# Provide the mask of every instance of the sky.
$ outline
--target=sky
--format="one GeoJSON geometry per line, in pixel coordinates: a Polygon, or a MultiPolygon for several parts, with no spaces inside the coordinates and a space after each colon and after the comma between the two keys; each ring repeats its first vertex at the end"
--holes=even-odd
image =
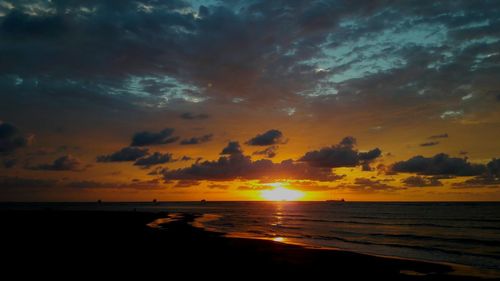
{"type": "Polygon", "coordinates": [[[0,0],[0,201],[90,201],[211,200],[265,200],[274,189],[287,190],[301,200],[345,199],[352,201],[470,201],[500,200],[500,6],[497,1],[396,1],[372,0],[338,1],[199,0],[195,1],[63,0],[0,0]]]}

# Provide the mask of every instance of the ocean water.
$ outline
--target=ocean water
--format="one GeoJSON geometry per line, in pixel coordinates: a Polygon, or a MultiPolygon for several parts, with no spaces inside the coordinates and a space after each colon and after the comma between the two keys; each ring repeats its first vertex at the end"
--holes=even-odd
{"type": "Polygon", "coordinates": [[[422,203],[316,202],[208,202],[204,204],[197,202],[162,202],[157,204],[147,203],[104,203],[99,205],[94,203],[8,204],[0,205],[0,208],[44,208],[82,210],[114,210],[165,211],[172,213],[195,213],[203,215],[193,224],[199,227],[222,232],[229,236],[260,238],[315,247],[343,249],[363,253],[465,265],[500,273],[500,203],[422,203]]]}

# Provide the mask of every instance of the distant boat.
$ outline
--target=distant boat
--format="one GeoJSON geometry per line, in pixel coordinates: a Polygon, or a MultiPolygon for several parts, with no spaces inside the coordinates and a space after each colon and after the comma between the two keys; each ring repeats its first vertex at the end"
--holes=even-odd
{"type": "Polygon", "coordinates": [[[155,204],[157,203],[157,199],[153,199],[152,203],[153,201],[153,204],[155,204]]]}
{"type": "Polygon", "coordinates": [[[207,201],[204,199],[203,198],[200,202],[202,203],[200,204],[206,204],[207,201]]]}
{"type": "Polygon", "coordinates": [[[342,199],[330,200],[325,200],[326,202],[333,203],[340,203],[345,202],[344,198],[340,198],[342,199]]]}

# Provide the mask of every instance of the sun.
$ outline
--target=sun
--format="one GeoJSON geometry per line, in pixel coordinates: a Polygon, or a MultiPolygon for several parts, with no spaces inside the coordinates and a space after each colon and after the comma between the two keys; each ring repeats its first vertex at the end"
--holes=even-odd
{"type": "Polygon", "coordinates": [[[303,192],[289,189],[279,186],[269,190],[265,190],[261,191],[261,195],[264,199],[272,201],[292,201],[297,200],[303,197],[304,196],[303,192]]]}

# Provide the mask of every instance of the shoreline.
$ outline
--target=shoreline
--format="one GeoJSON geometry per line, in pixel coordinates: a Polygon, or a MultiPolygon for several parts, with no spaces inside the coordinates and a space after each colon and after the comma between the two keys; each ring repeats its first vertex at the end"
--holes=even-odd
{"type": "MultiPolygon", "coordinates": [[[[180,220],[185,219],[184,223],[188,223],[194,227],[199,228],[206,232],[214,233],[228,239],[243,239],[258,240],[301,247],[305,249],[344,252],[376,257],[380,258],[398,260],[420,263],[420,262],[441,265],[449,267],[451,271],[447,272],[448,275],[465,276],[476,277],[489,280],[492,279],[500,278],[499,273],[492,270],[476,268],[471,266],[449,262],[407,258],[402,257],[368,253],[339,248],[309,245],[302,243],[276,239],[281,237],[270,238],[253,236],[249,234],[233,232],[231,233],[226,233],[211,229],[204,225],[202,223],[212,219],[212,216],[217,216],[219,215],[208,214],[211,217],[206,220],[201,221],[198,219],[204,219],[207,214],[176,213],[172,214],[168,216],[175,216],[175,220],[180,220]],[[188,215],[187,219],[181,216],[188,215]]],[[[407,273],[411,275],[411,271],[407,273]]],[[[167,225],[171,222],[166,222],[167,225]]]]}
{"type": "MultiPolygon", "coordinates": [[[[150,266],[162,268],[167,264],[174,268],[196,268],[208,270],[225,266],[227,272],[255,270],[279,275],[294,276],[298,274],[305,274],[319,277],[325,274],[333,274],[343,279],[376,277],[385,280],[494,280],[485,276],[462,275],[471,272],[456,272],[457,267],[438,263],[377,256],[341,250],[312,248],[262,239],[226,237],[221,233],[200,229],[190,224],[198,217],[194,214],[185,214],[174,219],[165,219],[170,215],[164,212],[88,211],[11,211],[1,210],[0,216],[4,229],[2,235],[9,242],[5,250],[8,256],[20,258],[23,263],[9,262],[12,269],[21,266],[48,266],[43,258],[47,252],[59,258],[50,262],[81,270],[79,262],[84,262],[86,270],[100,269],[100,264],[112,260],[126,266],[125,270],[133,270],[133,266],[137,267],[150,266]],[[158,219],[163,220],[157,223],[158,228],[151,228],[151,224],[158,219]],[[92,260],[85,259],[88,254],[96,258],[92,260]]],[[[217,273],[224,275],[225,270],[217,273]]]]}

